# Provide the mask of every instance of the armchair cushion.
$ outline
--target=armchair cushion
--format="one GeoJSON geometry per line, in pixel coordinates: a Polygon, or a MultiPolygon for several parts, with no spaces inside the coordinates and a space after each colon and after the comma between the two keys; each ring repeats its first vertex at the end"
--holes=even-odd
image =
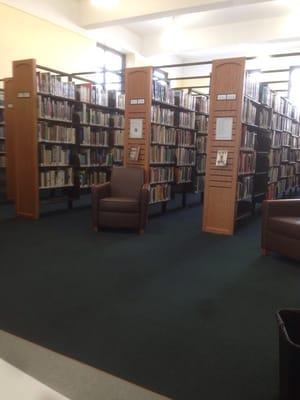
{"type": "Polygon", "coordinates": [[[105,212],[106,211],[120,213],[139,213],[139,209],[140,205],[138,200],[133,198],[122,197],[108,197],[100,200],[100,202],[99,206],[100,210],[105,212]]]}
{"type": "Polygon", "coordinates": [[[269,219],[269,230],[275,233],[292,238],[300,240],[300,218],[298,217],[274,217],[269,219]]]}
{"type": "Polygon", "coordinates": [[[117,168],[113,168],[111,182],[111,197],[117,197],[134,198],[139,200],[140,196],[141,189],[144,183],[144,170],[140,168],[119,167],[117,168]]]}

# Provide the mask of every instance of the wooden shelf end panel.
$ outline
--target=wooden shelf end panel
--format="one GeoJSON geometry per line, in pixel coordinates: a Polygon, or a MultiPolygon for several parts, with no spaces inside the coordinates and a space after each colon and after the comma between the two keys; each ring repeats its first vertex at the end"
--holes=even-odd
{"type": "Polygon", "coordinates": [[[236,196],[239,152],[242,126],[241,121],[244,88],[245,72],[245,58],[237,58],[233,59],[217,60],[213,62],[211,85],[210,114],[208,128],[208,137],[204,201],[203,222],[203,231],[215,233],[219,234],[232,235],[234,232],[236,212],[236,196]],[[218,140],[216,136],[216,128],[218,118],[232,118],[232,134],[230,140],[218,140]],[[224,150],[228,152],[227,166],[216,166],[217,154],[218,150],[224,150]]]}
{"type": "Polygon", "coordinates": [[[16,209],[17,215],[35,219],[39,217],[39,179],[38,156],[37,125],[37,98],[36,75],[36,61],[32,59],[13,62],[13,92],[15,124],[14,128],[15,132],[16,166],[16,209]]]}

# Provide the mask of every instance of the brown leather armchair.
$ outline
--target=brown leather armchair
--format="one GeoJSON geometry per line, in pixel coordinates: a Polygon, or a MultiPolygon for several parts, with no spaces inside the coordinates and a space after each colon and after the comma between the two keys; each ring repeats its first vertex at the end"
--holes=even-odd
{"type": "Polygon", "coordinates": [[[294,259],[300,260],[300,200],[288,199],[286,200],[273,200],[265,201],[263,205],[262,237],[262,250],[264,255],[266,255],[270,252],[276,252],[294,259]]]}
{"type": "Polygon", "coordinates": [[[120,228],[133,228],[138,229],[139,233],[143,233],[147,222],[148,215],[149,193],[148,185],[144,184],[144,170],[140,168],[114,167],[112,171],[111,181],[101,185],[96,185],[92,187],[92,203],[93,227],[96,232],[101,227],[120,228]]]}

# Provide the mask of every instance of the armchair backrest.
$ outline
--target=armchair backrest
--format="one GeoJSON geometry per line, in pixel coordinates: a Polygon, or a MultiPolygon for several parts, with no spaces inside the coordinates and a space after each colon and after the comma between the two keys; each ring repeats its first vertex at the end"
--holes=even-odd
{"type": "Polygon", "coordinates": [[[141,168],[119,167],[114,167],[112,171],[111,184],[111,197],[128,197],[137,199],[139,198],[141,189],[144,183],[144,170],[141,168]]]}

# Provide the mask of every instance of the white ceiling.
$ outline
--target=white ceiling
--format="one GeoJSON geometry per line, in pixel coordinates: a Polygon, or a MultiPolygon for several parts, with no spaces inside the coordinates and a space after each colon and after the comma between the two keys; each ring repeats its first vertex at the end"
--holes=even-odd
{"type": "MultiPolygon", "coordinates": [[[[122,51],[135,54],[139,62],[147,64],[166,64],[167,60],[188,61],[198,61],[233,56],[265,55],[283,52],[291,52],[300,51],[300,0],[156,0],[152,1],[132,0],[119,0],[119,6],[111,9],[92,7],[90,0],[0,0],[0,2],[20,9],[44,19],[92,37],[98,41],[122,51]]],[[[274,65],[291,61],[283,60],[271,60],[274,65]]],[[[294,59],[293,63],[300,64],[300,59],[294,59]]],[[[108,4],[112,4],[112,0],[108,0],[108,4]]]]}
{"type": "Polygon", "coordinates": [[[168,17],[153,19],[146,21],[137,22],[123,25],[128,29],[139,35],[145,36],[157,34],[161,32],[165,29],[166,25],[170,24],[172,20],[176,22],[177,25],[184,29],[194,29],[235,23],[255,19],[259,19],[284,16],[290,13],[290,7],[283,1],[275,1],[271,3],[267,2],[256,4],[240,5],[235,7],[185,14],[173,17],[168,17]]]}

